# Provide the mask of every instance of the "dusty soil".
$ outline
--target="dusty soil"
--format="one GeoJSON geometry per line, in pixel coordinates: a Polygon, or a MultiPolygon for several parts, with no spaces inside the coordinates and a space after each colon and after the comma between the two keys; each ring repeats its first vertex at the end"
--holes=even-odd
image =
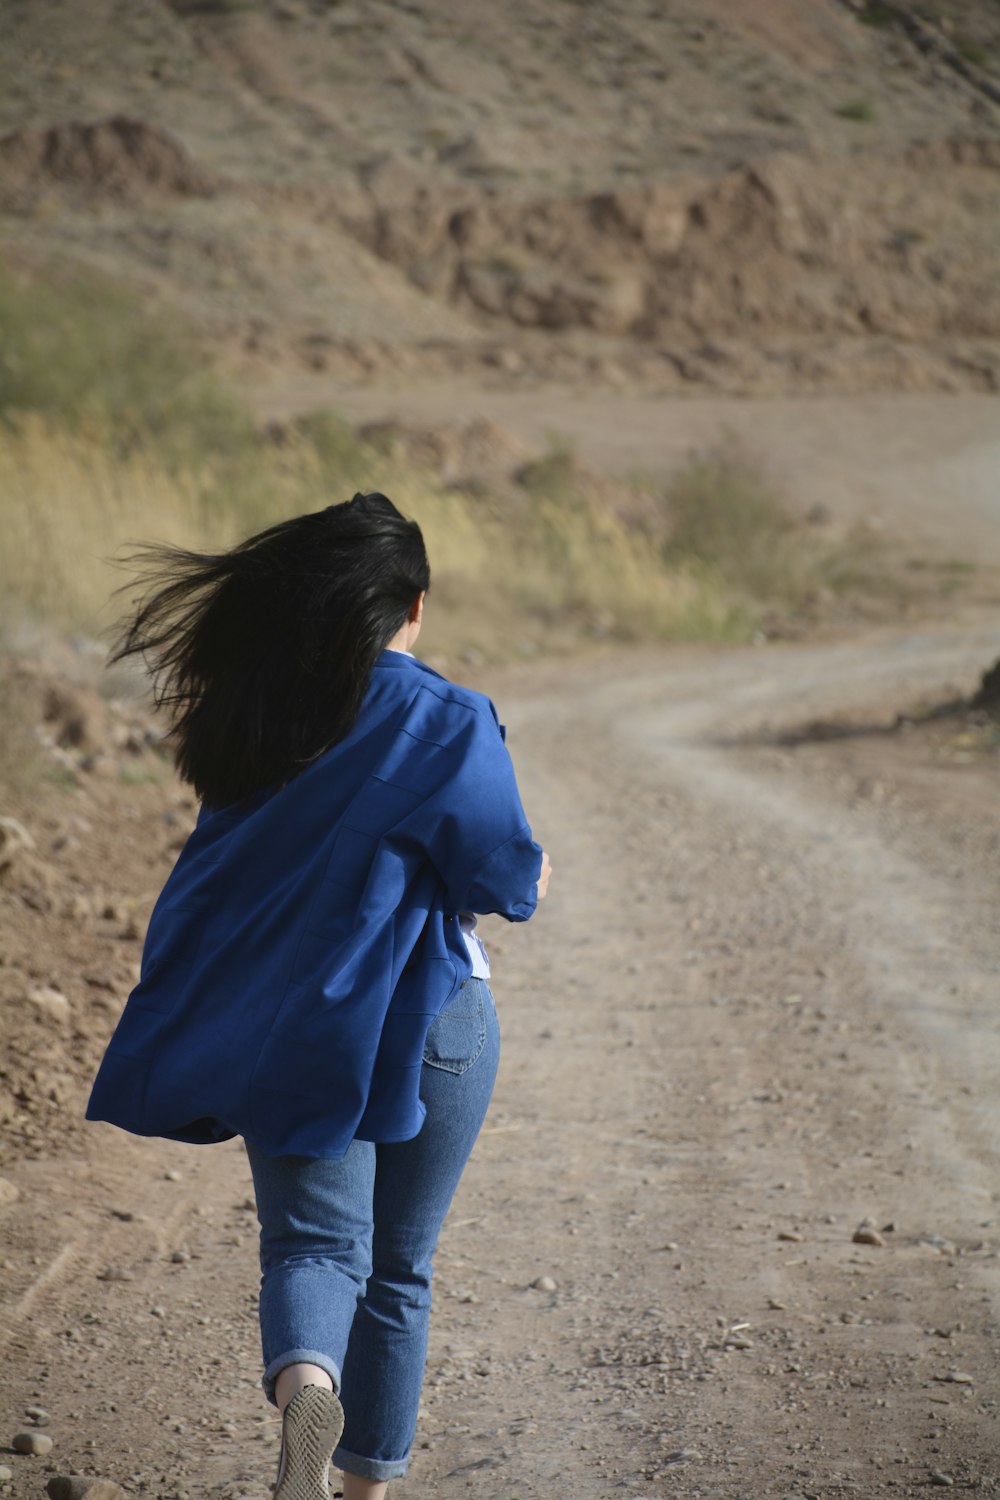
{"type": "MultiPolygon", "coordinates": [[[[531,926],[490,932],[506,1052],[494,1105],[440,1245],[431,1359],[415,1462],[401,1494],[759,1496],[919,1494],[928,1485],[1000,1489],[996,1340],[1000,1310],[1000,1217],[995,1178],[1000,1080],[994,872],[1000,839],[995,733],[967,713],[894,727],[896,712],[965,695],[1000,649],[995,623],[966,620],[961,628],[883,632],[848,644],[618,655],[494,676],[529,809],[557,867],[550,899],[531,926]],[[853,1241],[866,1217],[882,1244],[853,1241]]],[[[37,1497],[49,1474],[74,1470],[111,1476],[135,1493],[264,1497],[275,1460],[276,1421],[257,1390],[255,1226],[247,1167],[236,1145],[198,1151],[80,1125],[84,1080],[128,984],[144,916],[192,812],[127,701],[102,712],[86,692],[56,701],[33,680],[22,692],[49,713],[47,773],[3,797],[34,838],[35,851],[15,850],[1,888],[8,1114],[4,1225],[2,1436],[9,1442],[30,1404],[49,1411],[50,1456],[4,1455],[17,1497],[37,1497]],[[68,1006],[24,999],[43,983],[65,994],[68,1006]]]]}

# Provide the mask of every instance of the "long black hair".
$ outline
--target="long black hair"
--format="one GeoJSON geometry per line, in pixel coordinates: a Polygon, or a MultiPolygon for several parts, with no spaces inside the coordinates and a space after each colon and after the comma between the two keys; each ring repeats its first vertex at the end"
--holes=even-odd
{"type": "Polygon", "coordinates": [[[220,554],[204,554],[157,544],[140,547],[127,561],[139,569],[140,598],[113,651],[112,662],[139,654],[152,674],[156,704],[173,711],[172,736],[179,773],[210,806],[225,806],[264,789],[283,785],[347,734],[357,717],[376,658],[405,622],[420,592],[429,587],[429,567],[420,528],[378,492],[277,524],[220,554]]]}

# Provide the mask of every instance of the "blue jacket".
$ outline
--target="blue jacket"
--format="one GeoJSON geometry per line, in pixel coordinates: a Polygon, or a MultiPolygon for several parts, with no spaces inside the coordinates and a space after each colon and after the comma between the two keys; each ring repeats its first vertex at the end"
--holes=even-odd
{"type": "Polygon", "coordinates": [[[512,921],[527,920],[536,905],[542,851],[531,837],[495,710],[487,697],[454,685],[405,653],[385,652],[377,661],[360,715],[349,736],[285,786],[215,812],[204,809],[155,906],[148,928],[139,983],[130,996],[93,1086],[86,1117],[110,1121],[132,1132],[206,1144],[241,1134],[269,1153],[339,1158],[355,1137],[387,1143],[414,1137],[425,1118],[418,1085],[427,1028],[472,970],[458,912],[497,912],[512,921]]]}

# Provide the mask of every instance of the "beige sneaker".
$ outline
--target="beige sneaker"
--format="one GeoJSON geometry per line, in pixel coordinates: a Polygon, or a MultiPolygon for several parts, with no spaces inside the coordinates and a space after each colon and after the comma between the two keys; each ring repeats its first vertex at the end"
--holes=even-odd
{"type": "Polygon", "coordinates": [[[275,1500],[332,1500],[329,1480],[330,1462],[343,1430],[343,1409],[334,1391],[318,1385],[307,1385],[295,1394],[284,1410],[282,1424],[282,1441],[277,1478],[273,1494],[275,1500]]]}

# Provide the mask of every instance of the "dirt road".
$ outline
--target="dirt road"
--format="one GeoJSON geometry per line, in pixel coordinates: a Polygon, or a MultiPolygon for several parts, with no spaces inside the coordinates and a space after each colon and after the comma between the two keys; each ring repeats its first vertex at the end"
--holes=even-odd
{"type": "MultiPolygon", "coordinates": [[[[995,882],[1000,833],[994,765],[949,731],[781,743],[779,730],[828,715],[857,725],[889,723],[894,710],[968,686],[1000,647],[995,625],[882,635],[848,645],[648,654],[534,668],[495,683],[531,814],[555,861],[552,895],[533,925],[490,930],[506,1052],[494,1106],[440,1246],[430,1366],[415,1463],[399,1493],[506,1500],[579,1496],[763,1497],[921,1494],[927,1484],[1000,1490],[998,1409],[1000,1040],[995,882]],[[867,1215],[879,1245],[852,1240],[867,1215]]],[[[3,1434],[12,1435],[32,1402],[51,1413],[49,1458],[6,1457],[16,1496],[38,1496],[48,1475],[76,1467],[157,1497],[264,1498],[276,1457],[277,1423],[257,1390],[255,1227],[248,1172],[236,1145],[201,1151],[133,1140],[95,1126],[82,1158],[27,1161],[9,1169],[22,1197],[6,1209],[3,1434]]]]}

